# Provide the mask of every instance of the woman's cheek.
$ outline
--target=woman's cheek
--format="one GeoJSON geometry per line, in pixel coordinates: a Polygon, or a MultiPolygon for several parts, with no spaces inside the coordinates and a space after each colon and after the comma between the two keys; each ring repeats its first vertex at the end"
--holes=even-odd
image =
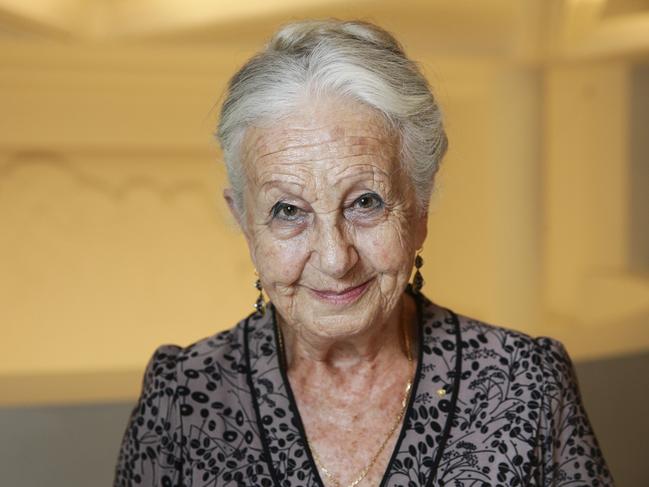
{"type": "Polygon", "coordinates": [[[387,225],[375,228],[372,232],[372,235],[365,235],[359,242],[367,242],[365,253],[371,262],[373,268],[380,273],[392,273],[401,271],[404,266],[409,261],[409,254],[406,243],[396,230],[393,225],[387,225]]]}
{"type": "Polygon", "coordinates": [[[258,262],[263,263],[263,271],[265,279],[269,281],[274,285],[278,284],[285,286],[291,285],[299,280],[304,266],[304,262],[308,253],[305,248],[301,239],[282,240],[278,240],[271,238],[266,238],[258,247],[258,262]]]}

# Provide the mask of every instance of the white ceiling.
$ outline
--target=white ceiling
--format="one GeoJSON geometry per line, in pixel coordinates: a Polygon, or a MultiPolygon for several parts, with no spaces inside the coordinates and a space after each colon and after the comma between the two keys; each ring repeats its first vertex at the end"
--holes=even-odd
{"type": "Polygon", "coordinates": [[[229,44],[258,46],[282,23],[298,18],[323,17],[360,18],[374,21],[397,33],[408,46],[419,46],[452,54],[459,53],[510,55],[526,58],[538,58],[553,52],[579,56],[620,51],[649,52],[649,0],[353,0],[125,0],[0,0],[0,39],[52,39],[67,42],[155,42],[229,44]]]}
{"type": "Polygon", "coordinates": [[[412,22],[429,30],[452,31],[454,27],[475,26],[481,31],[500,32],[504,24],[511,24],[512,18],[527,0],[355,0],[351,3],[347,0],[211,0],[0,0],[0,24],[5,31],[42,36],[49,31],[51,36],[93,39],[107,39],[125,37],[150,37],[176,35],[192,37],[192,33],[199,33],[198,38],[210,37],[205,33],[211,31],[218,37],[220,30],[237,31],[237,26],[261,24],[268,19],[286,19],[313,16],[360,17],[387,20],[393,19],[412,22]]]}

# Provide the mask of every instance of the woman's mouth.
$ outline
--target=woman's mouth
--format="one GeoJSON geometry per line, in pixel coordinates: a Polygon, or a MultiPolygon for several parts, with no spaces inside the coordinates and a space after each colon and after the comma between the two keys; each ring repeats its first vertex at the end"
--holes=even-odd
{"type": "Polygon", "coordinates": [[[337,305],[345,305],[350,304],[358,300],[365,292],[372,280],[371,279],[359,285],[339,290],[319,290],[308,288],[313,295],[320,300],[327,303],[337,305]]]}

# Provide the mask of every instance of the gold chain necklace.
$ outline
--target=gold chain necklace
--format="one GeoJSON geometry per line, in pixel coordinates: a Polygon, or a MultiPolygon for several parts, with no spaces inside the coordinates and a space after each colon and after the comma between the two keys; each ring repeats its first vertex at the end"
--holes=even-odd
{"type": "MultiPolygon", "coordinates": [[[[410,371],[409,376],[412,378],[408,380],[403,396],[401,408],[398,413],[388,433],[368,464],[361,470],[357,476],[347,487],[355,487],[364,479],[375,464],[392,436],[401,423],[406,411],[412,386],[413,360],[411,350],[411,342],[405,326],[402,327],[407,356],[410,366],[410,371]]],[[[319,456],[307,438],[305,438],[312,455],[317,466],[331,482],[334,487],[342,487],[342,485],[336,476],[323,465],[319,456]]],[[[285,353],[282,334],[278,325],[278,339],[280,352],[285,359],[285,353]]]]}

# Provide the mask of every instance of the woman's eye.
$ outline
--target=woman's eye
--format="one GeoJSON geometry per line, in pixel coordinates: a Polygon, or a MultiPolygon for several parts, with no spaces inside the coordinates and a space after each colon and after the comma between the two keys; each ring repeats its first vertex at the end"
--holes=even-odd
{"type": "Polygon", "coordinates": [[[272,213],[273,218],[276,218],[287,221],[294,221],[298,219],[302,216],[302,210],[298,207],[294,205],[281,202],[279,202],[273,206],[272,213]]]}
{"type": "Polygon", "coordinates": [[[383,201],[377,194],[373,193],[366,193],[357,198],[352,206],[365,210],[371,210],[378,209],[383,207],[383,201]]]}

